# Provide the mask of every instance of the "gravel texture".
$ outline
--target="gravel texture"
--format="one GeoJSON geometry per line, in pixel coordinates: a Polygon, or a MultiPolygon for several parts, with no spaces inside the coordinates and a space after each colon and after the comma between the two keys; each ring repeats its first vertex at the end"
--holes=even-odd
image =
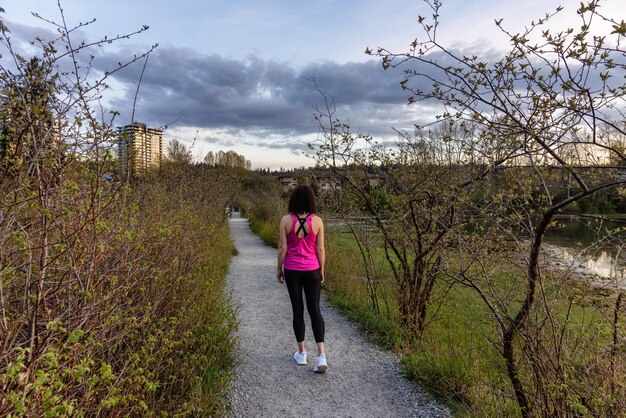
{"type": "Polygon", "coordinates": [[[276,250],[266,245],[250,231],[247,220],[235,213],[230,221],[231,233],[238,251],[231,264],[227,280],[227,286],[234,302],[238,307],[238,351],[239,365],[229,394],[233,417],[450,417],[449,410],[401,375],[397,357],[369,342],[361,335],[358,329],[325,303],[323,297],[321,309],[326,325],[326,349],[329,368],[325,374],[317,374],[312,371],[316,353],[316,348],[310,327],[310,321],[306,312],[308,365],[299,367],[291,357],[297,348],[293,332],[290,303],[286,287],[275,280],[276,250]]]}

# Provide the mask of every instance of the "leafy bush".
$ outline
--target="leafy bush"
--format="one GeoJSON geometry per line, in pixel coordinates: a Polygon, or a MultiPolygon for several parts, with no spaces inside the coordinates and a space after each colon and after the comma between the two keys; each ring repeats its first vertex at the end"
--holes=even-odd
{"type": "MultiPolygon", "coordinates": [[[[150,415],[158,411],[192,415],[223,410],[222,391],[229,376],[235,319],[222,290],[232,247],[223,218],[223,208],[228,202],[221,202],[212,173],[186,173],[187,183],[179,183],[177,176],[163,173],[133,185],[116,196],[104,190],[92,202],[82,200],[88,181],[76,177],[64,183],[73,186],[56,188],[60,204],[47,208],[55,222],[48,235],[49,248],[39,246],[41,230],[37,227],[19,234],[12,232],[2,249],[13,256],[4,258],[3,306],[10,307],[5,317],[9,326],[2,355],[4,362],[0,375],[4,394],[0,403],[0,413],[55,414],[82,412],[87,414],[150,415]],[[92,222],[84,208],[104,202],[107,208],[92,222]],[[38,297],[29,281],[42,276],[43,293],[38,297]],[[49,250],[44,270],[29,262],[49,250]],[[45,308],[33,313],[32,306],[19,300],[35,300],[45,308]],[[35,321],[33,339],[28,332],[30,321],[35,321]],[[70,203],[63,201],[62,196],[71,196],[70,203]],[[207,184],[212,184],[209,198],[207,184]]],[[[20,216],[32,216],[38,208],[20,207],[20,216]]]]}
{"type": "Polygon", "coordinates": [[[112,120],[104,121],[92,107],[91,98],[99,97],[106,85],[103,79],[86,81],[86,74],[67,74],[66,68],[79,68],[74,57],[85,46],[67,47],[74,29],[59,25],[61,36],[52,42],[39,41],[41,56],[28,59],[14,53],[6,27],[0,21],[0,41],[7,51],[0,66],[0,308],[0,416],[98,416],[215,415],[224,412],[223,393],[232,361],[234,316],[222,287],[232,249],[225,221],[224,207],[232,203],[237,183],[221,172],[185,164],[165,167],[140,179],[111,179],[117,165],[111,155],[116,135],[112,120]]]}
{"type": "Polygon", "coordinates": [[[250,220],[251,228],[253,232],[261,238],[266,244],[278,249],[279,240],[279,236],[278,223],[274,223],[254,218],[250,220]]]}
{"type": "Polygon", "coordinates": [[[253,232],[263,239],[265,243],[276,248],[278,247],[279,231],[279,225],[281,217],[287,213],[287,206],[285,201],[281,195],[278,182],[272,177],[266,176],[262,176],[258,173],[249,172],[243,182],[243,189],[242,193],[238,198],[238,203],[241,208],[243,215],[248,217],[253,232]]]}

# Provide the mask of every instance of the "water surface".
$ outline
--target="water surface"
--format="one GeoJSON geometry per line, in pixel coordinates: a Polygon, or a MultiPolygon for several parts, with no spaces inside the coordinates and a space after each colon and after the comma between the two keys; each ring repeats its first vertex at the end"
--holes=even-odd
{"type": "Polygon", "coordinates": [[[558,226],[548,230],[545,237],[546,249],[554,256],[560,258],[560,262],[583,274],[596,275],[603,284],[612,285],[617,283],[619,288],[626,288],[626,217],[619,216],[603,219],[597,217],[587,218],[567,217],[558,217],[558,226]]]}

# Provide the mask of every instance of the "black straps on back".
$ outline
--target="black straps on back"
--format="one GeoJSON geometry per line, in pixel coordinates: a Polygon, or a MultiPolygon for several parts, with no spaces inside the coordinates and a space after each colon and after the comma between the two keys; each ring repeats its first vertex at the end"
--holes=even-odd
{"type": "Polygon", "coordinates": [[[296,231],[296,235],[297,237],[301,229],[303,232],[303,238],[305,238],[308,234],[308,233],[304,227],[305,223],[306,225],[306,219],[312,214],[309,214],[303,218],[300,218],[296,213],[295,215],[299,223],[299,226],[297,230],[296,231]]]}

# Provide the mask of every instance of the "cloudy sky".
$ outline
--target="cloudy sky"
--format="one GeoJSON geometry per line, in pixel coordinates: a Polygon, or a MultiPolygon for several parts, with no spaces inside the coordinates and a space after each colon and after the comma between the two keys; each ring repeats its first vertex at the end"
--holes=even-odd
{"type": "MultiPolygon", "coordinates": [[[[313,119],[313,106],[322,102],[310,79],[314,76],[319,86],[334,97],[338,106],[337,116],[349,121],[354,130],[389,139],[396,137],[392,128],[403,129],[429,120],[438,109],[422,104],[407,105],[407,96],[399,86],[403,74],[398,70],[383,71],[379,61],[364,54],[365,47],[382,47],[402,53],[419,33],[417,16],[431,14],[426,4],[419,0],[255,0],[132,0],[61,0],[66,20],[70,26],[96,18],[96,22],[75,33],[78,39],[92,40],[132,32],[143,25],[150,25],[149,30],[128,40],[97,50],[94,66],[97,70],[106,71],[159,43],[158,48],[151,54],[141,86],[134,118],[151,126],[169,125],[165,136],[192,145],[198,159],[209,151],[232,149],[246,156],[257,167],[293,167],[313,165],[313,161],[305,157],[306,143],[316,138],[317,127],[313,119]]],[[[495,27],[494,19],[504,19],[503,25],[513,33],[560,5],[566,8],[553,22],[552,27],[564,27],[578,23],[575,12],[580,0],[442,0],[439,41],[456,49],[495,54],[507,48],[507,41],[495,27]]],[[[0,4],[6,10],[3,18],[15,41],[52,37],[54,27],[32,16],[31,11],[53,21],[60,21],[57,0],[21,0],[0,4]]],[[[105,101],[108,108],[122,112],[117,122],[129,124],[133,99],[143,61],[115,74],[105,101]]],[[[626,18],[622,0],[604,0],[602,7],[605,13],[619,20],[626,18]]],[[[21,45],[28,52],[28,44],[21,45]]]]}

